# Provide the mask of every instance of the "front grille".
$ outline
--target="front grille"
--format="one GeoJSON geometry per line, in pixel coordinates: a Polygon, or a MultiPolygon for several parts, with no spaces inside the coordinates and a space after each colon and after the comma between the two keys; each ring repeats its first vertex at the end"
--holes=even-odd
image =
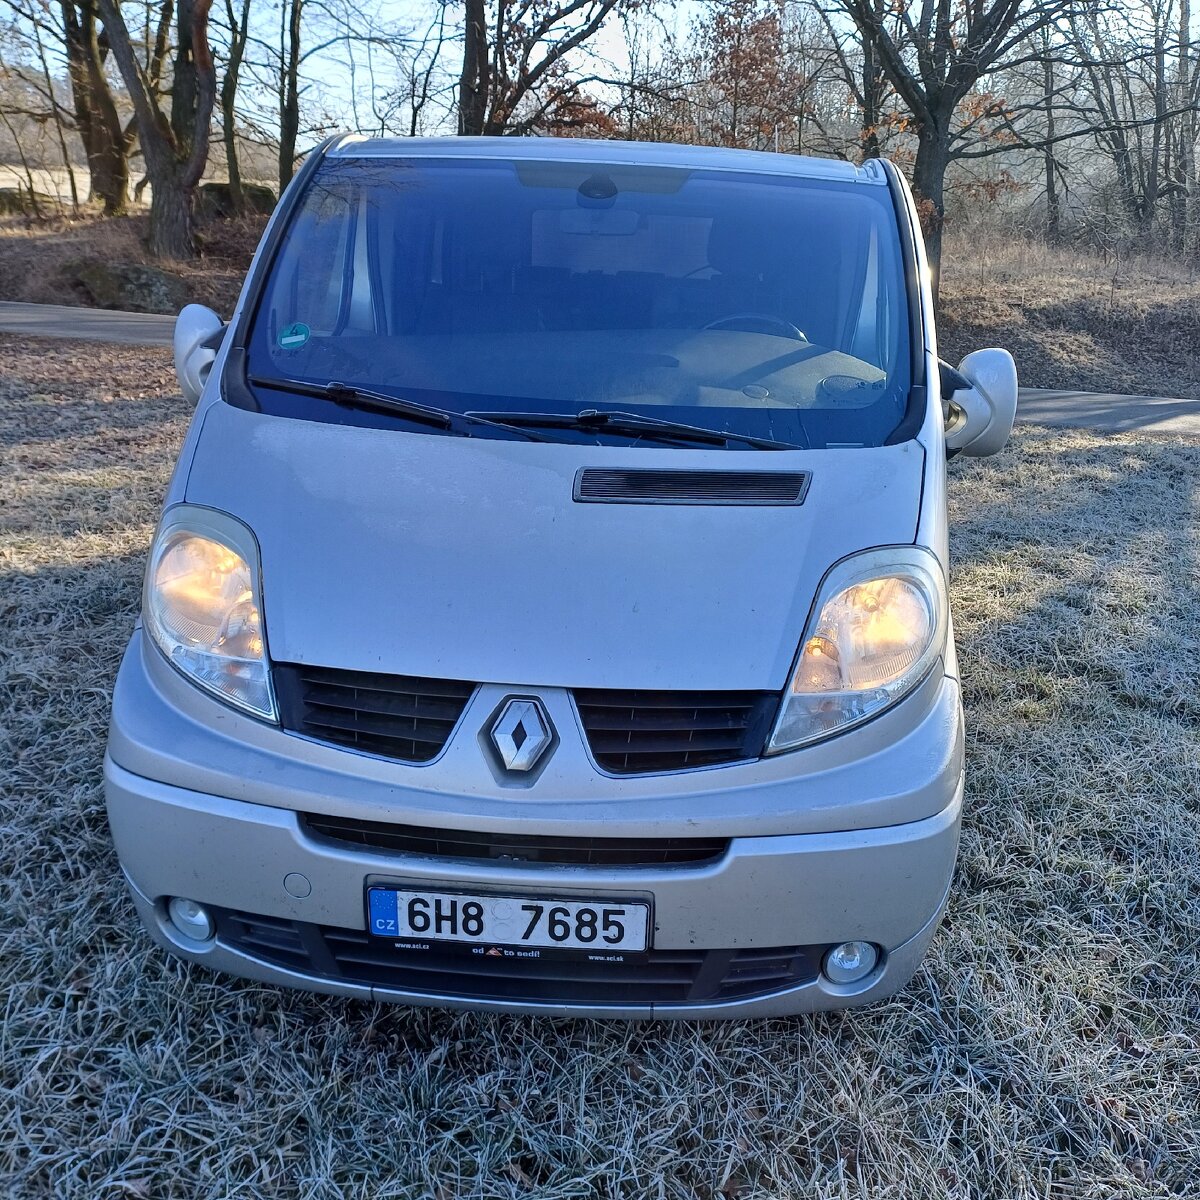
{"type": "Polygon", "coordinates": [[[810,480],[807,472],[702,470],[688,469],[618,469],[586,468],[579,472],[575,485],[575,500],[580,502],[693,504],[698,505],[794,505],[802,503],[810,480]]]}
{"type": "Polygon", "coordinates": [[[327,742],[402,761],[417,763],[429,762],[441,751],[475,688],[474,683],[284,664],[276,664],[272,671],[282,728],[327,742]]]}
{"type": "Polygon", "coordinates": [[[586,1005],[613,1004],[678,1005],[766,996],[816,979],[826,946],[798,946],[731,950],[655,950],[620,961],[596,962],[585,957],[550,956],[538,959],[491,957],[472,953],[469,947],[433,946],[427,950],[398,950],[391,942],[370,938],[365,932],[219,910],[217,924],[219,941],[256,959],[310,975],[356,984],[434,996],[586,1005]]]}
{"type": "Polygon", "coordinates": [[[757,758],[761,756],[769,729],[778,707],[779,696],[770,692],[741,692],[577,690],[574,694],[591,751],[598,765],[610,772],[624,774],[664,772],[757,758]]]}
{"type": "Polygon", "coordinates": [[[607,866],[656,866],[705,863],[720,859],[728,851],[728,838],[628,838],[521,835],[438,829],[304,813],[302,823],[308,832],[344,843],[386,851],[458,859],[512,860],[562,865],[607,866]]]}
{"type": "MultiPolygon", "coordinates": [[[[579,689],[573,692],[592,753],[599,767],[617,774],[659,773],[759,758],[780,699],[776,693],[747,691],[655,691],[579,689]]],[[[440,753],[475,689],[475,683],[276,663],[273,675],[282,728],[323,741],[404,762],[427,763],[440,753]]]]}

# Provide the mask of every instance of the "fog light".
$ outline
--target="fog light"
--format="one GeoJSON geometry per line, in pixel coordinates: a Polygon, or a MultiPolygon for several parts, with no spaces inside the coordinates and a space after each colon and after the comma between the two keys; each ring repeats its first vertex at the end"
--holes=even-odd
{"type": "Polygon", "coordinates": [[[823,968],[825,976],[832,982],[838,984],[851,984],[860,981],[873,971],[879,959],[878,951],[873,944],[862,941],[848,941],[833,948],[826,955],[823,968]]]}
{"type": "Polygon", "coordinates": [[[168,915],[176,930],[185,936],[198,941],[206,941],[212,938],[215,932],[215,926],[212,918],[204,907],[195,901],[180,897],[174,897],[168,903],[168,915]]]}

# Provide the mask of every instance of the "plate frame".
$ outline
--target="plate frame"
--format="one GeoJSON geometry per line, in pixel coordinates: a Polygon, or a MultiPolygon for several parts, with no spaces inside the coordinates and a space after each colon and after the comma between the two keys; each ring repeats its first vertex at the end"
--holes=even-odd
{"type": "Polygon", "coordinates": [[[413,944],[427,942],[441,949],[457,949],[469,954],[475,947],[503,946],[518,949],[535,949],[550,955],[587,955],[602,950],[615,954],[637,957],[646,955],[654,949],[656,926],[656,910],[653,892],[643,890],[615,892],[610,889],[588,890],[568,887],[554,891],[529,891],[492,884],[473,886],[456,881],[450,885],[437,882],[370,875],[365,878],[363,889],[364,930],[373,943],[413,944]],[[621,949],[601,943],[595,946],[537,946],[530,943],[471,941],[418,937],[391,937],[373,933],[370,927],[370,894],[372,890],[439,892],[444,894],[470,897],[493,896],[499,898],[547,903],[566,901],[571,903],[606,902],[646,905],[648,912],[646,947],[640,950],[621,949]]]}

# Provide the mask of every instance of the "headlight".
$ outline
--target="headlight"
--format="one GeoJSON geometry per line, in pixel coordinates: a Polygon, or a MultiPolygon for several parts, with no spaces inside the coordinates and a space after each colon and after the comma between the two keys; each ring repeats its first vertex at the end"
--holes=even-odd
{"type": "Polygon", "coordinates": [[[917,546],[871,550],[838,563],[823,581],[768,748],[768,753],[797,748],[861,723],[892,705],[919,683],[944,651],[947,625],[947,603],[944,573],[935,555],[917,546]]]}
{"type": "Polygon", "coordinates": [[[159,531],[150,555],[143,608],[146,627],[162,653],[184,675],[219,698],[259,718],[277,719],[264,642],[257,546],[249,530],[231,517],[210,510],[181,506],[170,511],[159,531]]]}

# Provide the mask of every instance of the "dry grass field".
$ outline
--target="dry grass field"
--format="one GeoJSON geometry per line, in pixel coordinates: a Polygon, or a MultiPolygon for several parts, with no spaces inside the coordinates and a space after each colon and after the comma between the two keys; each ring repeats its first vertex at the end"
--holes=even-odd
{"type": "Polygon", "coordinates": [[[167,959],[136,928],[105,826],[100,776],[109,687],[137,609],[143,555],[188,413],[174,391],[167,352],[0,341],[0,1191],[11,1200],[273,1198],[748,1200],[799,1198],[1101,1200],[1197,1196],[1200,1178],[1200,443],[1024,429],[1000,458],[952,465],[953,594],[969,724],[968,805],[958,877],[946,923],[917,979],[893,1000],[863,1011],[763,1023],[680,1026],[514,1019],[390,1008],[309,996],[214,976],[167,959]]]}
{"type": "Polygon", "coordinates": [[[946,240],[938,333],[940,354],[956,364],[968,351],[987,345],[1002,345],[1015,355],[1024,386],[1200,399],[1200,274],[1194,261],[1147,255],[1103,255],[1072,244],[1049,245],[985,227],[967,229],[951,227],[946,240]]]}
{"type": "MultiPolygon", "coordinates": [[[[82,306],[92,301],[72,279],[81,263],[157,265],[144,248],[147,219],[144,214],[104,219],[93,214],[77,218],[62,216],[40,221],[0,216],[0,300],[82,306]]],[[[166,264],[169,270],[183,280],[188,300],[208,305],[229,317],[266,220],[250,216],[242,220],[201,223],[197,236],[204,256],[190,264],[166,264]]]]}

